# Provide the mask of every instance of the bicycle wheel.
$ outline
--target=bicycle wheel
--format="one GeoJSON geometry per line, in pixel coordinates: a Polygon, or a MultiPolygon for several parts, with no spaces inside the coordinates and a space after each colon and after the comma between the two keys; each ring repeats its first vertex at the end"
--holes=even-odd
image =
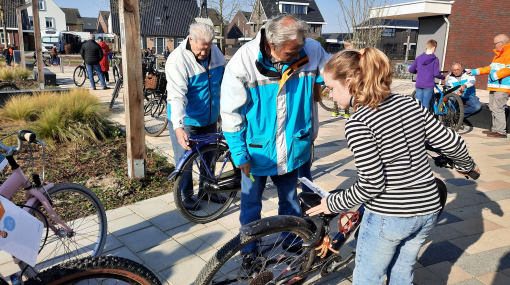
{"type": "Polygon", "coordinates": [[[20,89],[13,84],[8,83],[0,86],[0,91],[14,90],[18,90],[20,89]]]}
{"type": "Polygon", "coordinates": [[[120,77],[119,71],[117,66],[114,66],[113,69],[113,74],[114,82],[118,82],[117,81],[120,77]]]}
{"type": "Polygon", "coordinates": [[[168,121],[166,109],[167,102],[160,97],[146,102],[144,106],[144,126],[146,135],[153,137],[159,136],[166,128],[168,124],[168,121]]]}
{"type": "Polygon", "coordinates": [[[439,102],[438,109],[439,116],[439,121],[447,128],[453,129],[454,131],[458,131],[462,125],[464,117],[464,105],[462,99],[456,94],[448,94],[443,97],[443,101],[439,102]]]}
{"type": "Polygon", "coordinates": [[[97,85],[98,84],[100,80],[98,75],[95,69],[93,69],[93,75],[94,81],[97,85]]]}
{"type": "Polygon", "coordinates": [[[65,59],[61,59],[61,65],[62,63],[65,67],[69,67],[70,65],[70,60],[66,58],[65,59]]]}
{"type": "MultiPolygon", "coordinates": [[[[207,263],[201,271],[193,284],[197,285],[220,284],[266,284],[285,270],[288,270],[276,284],[302,284],[306,279],[306,277],[294,283],[290,280],[296,277],[299,273],[307,270],[312,266],[316,251],[312,249],[307,255],[303,257],[302,261],[289,268],[290,263],[298,257],[298,253],[294,253],[286,251],[281,247],[284,241],[290,245],[297,245],[303,240],[307,240],[313,233],[312,227],[309,224],[301,225],[287,225],[283,227],[273,227],[269,226],[266,232],[253,236],[248,236],[238,235],[231,240],[218,251],[207,263]],[[256,249],[251,259],[242,259],[240,250],[251,243],[255,243],[256,249]]],[[[275,218],[273,217],[261,220],[261,224],[267,219],[275,218]]]]}
{"type": "Polygon", "coordinates": [[[121,89],[123,84],[123,80],[124,79],[120,78],[116,81],[116,84],[113,91],[112,96],[112,98],[109,106],[109,110],[111,111],[116,100],[120,93],[120,89],[121,89]]]}
{"type": "Polygon", "coordinates": [[[322,101],[318,103],[322,108],[329,112],[333,112],[334,110],[334,101],[329,95],[330,89],[325,86],[323,86],[321,91],[321,95],[322,101]]]}
{"type": "Polygon", "coordinates": [[[76,86],[80,87],[84,84],[87,77],[87,74],[85,69],[83,66],[79,66],[75,68],[73,75],[73,79],[76,86]]]}
{"type": "MultiPolygon", "coordinates": [[[[69,233],[60,228],[50,219],[48,214],[39,201],[32,206],[42,212],[47,218],[47,220],[60,230],[56,234],[51,228],[45,245],[44,243],[45,233],[41,242],[41,248],[37,260],[37,264],[35,268],[39,270],[50,267],[65,260],[69,260],[92,256],[97,256],[101,255],[106,240],[107,232],[107,220],[104,208],[101,202],[93,192],[84,186],[72,183],[61,183],[48,190],[48,197],[53,202],[52,206],[60,219],[73,230],[73,233],[69,233]]],[[[36,217],[40,218],[32,208],[29,212],[36,217]]]]}
{"type": "Polygon", "coordinates": [[[35,277],[24,282],[25,285],[45,285],[50,284],[57,285],[78,284],[76,285],[93,284],[113,284],[146,285],[161,285],[159,279],[148,269],[144,266],[131,260],[119,257],[109,256],[102,256],[100,257],[91,257],[79,260],[71,261],[64,264],[58,265],[39,274],[35,277]]]}
{"type": "Polygon", "coordinates": [[[193,223],[207,223],[213,221],[226,211],[232,203],[237,193],[238,192],[225,192],[220,194],[221,202],[217,203],[212,202],[210,195],[205,195],[201,189],[204,182],[211,182],[212,180],[209,175],[201,158],[208,159],[211,161],[209,169],[213,177],[228,177],[239,173],[239,180],[241,176],[240,170],[236,168],[232,160],[229,156],[229,151],[227,147],[220,145],[218,149],[218,153],[216,153],[217,145],[207,145],[200,148],[198,153],[196,152],[192,154],[182,168],[182,172],[178,177],[175,182],[173,191],[175,204],[179,212],[184,218],[193,223]],[[181,189],[183,182],[187,182],[189,187],[193,187],[193,183],[191,179],[200,181],[198,189],[190,190],[190,196],[187,198],[182,194],[181,189]],[[186,209],[184,205],[184,199],[193,199],[194,205],[192,209],[186,209]],[[185,181],[186,177],[190,180],[185,181]]]}

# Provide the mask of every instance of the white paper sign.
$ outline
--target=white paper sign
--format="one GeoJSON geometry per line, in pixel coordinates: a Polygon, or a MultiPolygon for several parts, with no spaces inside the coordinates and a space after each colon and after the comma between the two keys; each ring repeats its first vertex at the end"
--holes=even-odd
{"type": "Polygon", "coordinates": [[[323,198],[325,198],[331,194],[309,180],[305,177],[300,177],[302,178],[298,178],[301,182],[302,183],[308,187],[314,192],[323,198]]]}
{"type": "Polygon", "coordinates": [[[2,196],[0,196],[0,250],[3,250],[30,265],[35,266],[42,236],[44,229],[43,223],[2,196]]]}

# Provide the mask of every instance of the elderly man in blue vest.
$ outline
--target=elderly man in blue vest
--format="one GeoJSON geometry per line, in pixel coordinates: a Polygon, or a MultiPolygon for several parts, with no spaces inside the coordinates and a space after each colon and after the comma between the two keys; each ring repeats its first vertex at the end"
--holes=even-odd
{"type": "Polygon", "coordinates": [[[481,104],[478,97],[476,95],[476,87],[475,89],[476,80],[475,76],[469,74],[465,71],[461,62],[454,62],[451,68],[451,73],[447,76],[446,81],[446,86],[451,87],[462,86],[457,90],[457,94],[461,97],[464,105],[468,105],[468,107],[464,109],[464,118],[468,117],[481,110],[481,104]]]}
{"type": "MultiPolygon", "coordinates": [[[[281,15],[266,22],[255,39],[242,46],[232,58],[226,68],[222,88],[221,106],[222,126],[226,140],[230,148],[234,162],[244,173],[242,180],[240,223],[245,225],[261,218],[262,196],[269,175],[277,189],[279,198],[279,215],[289,215],[300,216],[301,212],[297,194],[297,169],[310,159],[313,94],[313,85],[322,82],[320,74],[330,57],[317,41],[305,38],[309,27],[305,22],[289,15],[281,15]]],[[[244,260],[254,258],[257,251],[257,243],[252,243],[241,250],[244,260]]],[[[288,239],[283,243],[284,249],[290,251],[300,250],[288,239]]]]}
{"type": "MultiPolygon", "coordinates": [[[[190,151],[188,137],[216,132],[216,126],[220,110],[220,87],[226,63],[225,58],[217,46],[212,43],[215,36],[213,27],[203,23],[195,23],[190,25],[188,37],[169,55],[165,67],[167,82],[169,129],[176,165],[189,149],[190,151]]],[[[200,200],[217,203],[223,203],[226,199],[219,194],[205,195],[200,191],[195,195],[193,188],[192,175],[190,171],[185,171],[181,188],[183,206],[189,210],[196,211],[200,210],[200,200]]]]}

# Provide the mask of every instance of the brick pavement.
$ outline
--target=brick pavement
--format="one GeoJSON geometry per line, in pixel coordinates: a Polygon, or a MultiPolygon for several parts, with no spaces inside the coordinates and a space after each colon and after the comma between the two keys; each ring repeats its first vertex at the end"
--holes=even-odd
{"type": "MultiPolygon", "coordinates": [[[[451,284],[461,285],[488,284],[510,284],[510,196],[510,140],[487,138],[478,128],[464,128],[460,133],[466,141],[470,152],[482,171],[479,181],[467,180],[450,170],[433,167],[436,177],[443,179],[448,187],[448,205],[420,252],[415,268],[415,284],[422,285],[451,284]]],[[[164,283],[174,285],[191,284],[202,267],[217,250],[237,233],[240,225],[238,219],[239,212],[236,206],[228,215],[208,224],[200,225],[189,223],[179,215],[173,202],[173,197],[171,193],[108,212],[108,236],[105,254],[125,257],[140,262],[155,272],[164,283]]],[[[330,113],[320,110],[321,128],[316,142],[315,159],[312,171],[315,182],[326,190],[349,187],[356,179],[356,170],[352,154],[347,148],[343,129],[346,119],[330,117],[330,113]]],[[[277,190],[270,184],[264,194],[264,217],[277,214],[277,190]]],[[[329,277],[320,284],[351,284],[354,261],[345,268],[329,277]]],[[[172,152],[169,138],[166,132],[159,137],[146,139],[149,146],[154,147],[171,160],[172,152]]],[[[122,94],[115,105],[111,118],[122,125],[124,121],[122,94]]],[[[410,82],[395,80],[394,90],[399,93],[410,94],[414,88],[410,82]]],[[[0,271],[4,275],[17,270],[5,255],[0,255],[0,271]]],[[[96,90],[96,94],[106,103],[110,101],[111,91],[96,90]]],[[[352,242],[346,246],[352,247],[356,245],[352,242]]],[[[487,102],[480,91],[483,102],[487,102]]],[[[337,227],[333,223],[332,232],[337,227]]],[[[60,79],[60,83],[69,82],[60,79]]]]}

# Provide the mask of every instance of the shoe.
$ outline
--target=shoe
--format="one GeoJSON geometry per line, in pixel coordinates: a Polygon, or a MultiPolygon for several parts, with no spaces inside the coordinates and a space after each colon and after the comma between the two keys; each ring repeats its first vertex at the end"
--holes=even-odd
{"type": "Polygon", "coordinates": [[[344,118],[348,118],[352,115],[348,114],[344,114],[343,116],[344,118]]]}
{"type": "Polygon", "coordinates": [[[200,207],[199,203],[192,198],[191,197],[187,197],[183,199],[182,203],[185,209],[187,210],[191,210],[196,211],[200,209],[200,207]]]}
{"type": "Polygon", "coordinates": [[[101,88],[104,90],[112,89],[110,87],[106,86],[106,87],[101,88]]]}
{"type": "Polygon", "coordinates": [[[209,202],[208,201],[218,204],[224,204],[227,200],[228,199],[224,196],[220,194],[208,194],[201,196],[200,200],[209,202]]]}
{"type": "Polygon", "coordinates": [[[95,86],[93,89],[92,87],[92,90],[96,90],[95,86]]]}
{"type": "Polygon", "coordinates": [[[493,132],[494,133],[490,133],[486,135],[489,137],[502,138],[507,138],[507,135],[505,134],[501,134],[493,132]]]}
{"type": "Polygon", "coordinates": [[[336,117],[341,114],[333,112],[331,116],[334,117],[336,117]]]}
{"type": "Polygon", "coordinates": [[[484,134],[487,134],[494,133],[490,130],[486,130],[481,132],[484,134]]]}

